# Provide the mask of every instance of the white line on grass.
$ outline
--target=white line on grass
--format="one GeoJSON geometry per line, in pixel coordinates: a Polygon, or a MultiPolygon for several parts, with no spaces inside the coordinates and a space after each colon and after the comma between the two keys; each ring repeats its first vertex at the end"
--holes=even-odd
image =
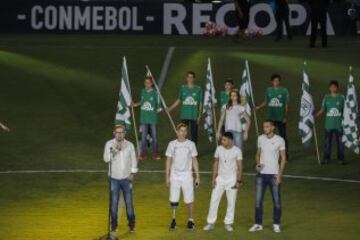
{"type": "MultiPolygon", "coordinates": [[[[16,170],[0,171],[0,174],[30,174],[51,173],[105,173],[108,171],[106,170],[102,170],[80,169],[67,169],[57,170],[53,169],[55,170],[16,170]]],[[[285,178],[298,179],[305,180],[324,181],[337,182],[356,183],[360,183],[360,180],[352,179],[333,178],[329,177],[318,177],[312,176],[290,175],[285,175],[287,174],[283,175],[285,178]]],[[[159,173],[163,174],[165,170],[141,170],[138,172],[143,173],[159,173]]],[[[201,174],[211,174],[211,171],[200,171],[201,174]]],[[[254,176],[257,174],[253,173],[244,173],[244,175],[250,176],[254,176]]]]}

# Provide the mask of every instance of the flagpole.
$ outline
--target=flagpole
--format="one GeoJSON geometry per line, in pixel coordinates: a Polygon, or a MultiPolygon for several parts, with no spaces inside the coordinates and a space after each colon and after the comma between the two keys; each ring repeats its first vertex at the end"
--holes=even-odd
{"type": "MultiPolygon", "coordinates": [[[[253,91],[252,87],[252,83],[250,73],[248,61],[247,59],[245,62],[246,69],[249,77],[249,83],[251,92],[251,96],[253,104],[253,105],[255,104],[253,91]]],[[[255,127],[257,136],[259,136],[258,122],[257,117],[256,111],[255,107],[253,107],[253,111],[254,117],[255,127]]]]}
{"type": "MultiPolygon", "coordinates": [[[[137,127],[135,117],[134,111],[134,107],[135,106],[131,105],[131,111],[134,129],[134,131],[136,143],[137,153],[139,157],[140,154],[140,150],[138,136],[137,127]]],[[[129,76],[128,71],[127,66],[127,62],[125,56],[123,58],[125,69],[127,76],[129,76]]],[[[128,85],[131,98],[132,100],[132,94],[130,84],[129,77],[128,78],[128,85]]]]}
{"type": "MultiPolygon", "coordinates": [[[[165,102],[163,97],[162,96],[157,84],[154,78],[151,73],[150,69],[149,68],[147,64],[146,67],[147,71],[151,74],[150,75],[153,79],[154,86],[159,95],[161,101],[163,106],[166,108],[167,108],[167,106],[165,102]]],[[[169,112],[165,109],[164,109],[167,114],[171,124],[176,135],[176,129],[175,124],[169,112]]]]}
{"type": "Polygon", "coordinates": [[[321,165],[320,156],[318,144],[318,141],[316,127],[315,123],[314,121],[313,130],[314,136],[314,140],[316,151],[317,156],[318,164],[321,165]]]}

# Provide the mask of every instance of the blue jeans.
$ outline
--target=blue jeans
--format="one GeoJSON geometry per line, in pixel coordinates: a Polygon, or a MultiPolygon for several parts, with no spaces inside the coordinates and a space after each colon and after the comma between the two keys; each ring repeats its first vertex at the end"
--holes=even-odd
{"type": "Polygon", "coordinates": [[[191,130],[191,140],[196,144],[197,144],[198,136],[198,129],[197,120],[186,119],[182,119],[181,122],[187,125],[191,130]]]}
{"type": "Polygon", "coordinates": [[[122,191],[126,207],[127,215],[128,222],[129,226],[134,226],[135,222],[135,217],[133,205],[132,194],[132,182],[128,179],[121,179],[121,180],[110,178],[111,184],[111,225],[113,226],[117,226],[118,224],[118,206],[120,189],[122,191]]]}
{"type": "Polygon", "coordinates": [[[230,132],[233,134],[233,141],[234,145],[241,149],[242,151],[243,149],[243,132],[239,132],[231,130],[230,132]]]}
{"type": "Polygon", "coordinates": [[[263,203],[265,191],[267,186],[269,186],[272,195],[273,205],[274,206],[273,211],[273,224],[280,224],[281,212],[281,204],[280,189],[280,185],[276,185],[275,175],[271,174],[258,174],[256,178],[256,200],[255,219],[255,223],[261,225],[262,225],[263,209],[263,203]]]}
{"type": "Polygon", "coordinates": [[[141,153],[144,154],[147,152],[147,136],[150,135],[151,135],[152,139],[152,153],[154,154],[158,154],[158,149],[157,130],[157,125],[155,124],[141,124],[142,131],[141,138],[141,153]]]}
{"type": "Polygon", "coordinates": [[[324,154],[324,160],[329,162],[331,155],[332,140],[334,133],[337,145],[337,159],[341,161],[344,161],[344,145],[342,141],[343,132],[342,129],[326,129],[325,131],[325,135],[324,154]]]}

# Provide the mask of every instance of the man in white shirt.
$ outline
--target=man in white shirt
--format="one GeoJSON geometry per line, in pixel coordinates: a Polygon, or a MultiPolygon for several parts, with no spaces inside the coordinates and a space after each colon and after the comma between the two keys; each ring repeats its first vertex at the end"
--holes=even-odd
{"type": "Polygon", "coordinates": [[[166,183],[170,190],[170,204],[173,211],[173,218],[170,226],[170,230],[175,230],[176,228],[175,212],[180,199],[180,192],[182,191],[185,204],[187,205],[189,218],[188,217],[187,229],[192,231],[195,227],[193,213],[194,189],[194,183],[192,171],[193,169],[195,172],[195,186],[198,187],[200,183],[199,167],[197,157],[198,153],[194,142],[186,139],[187,133],[187,125],[181,123],[176,127],[177,139],[170,142],[166,151],[166,183]]]}
{"type": "Polygon", "coordinates": [[[217,147],[214,157],[214,161],[212,175],[212,191],[209,211],[207,219],[207,224],[204,228],[205,232],[214,229],[217,216],[218,207],[224,191],[226,192],[227,200],[227,209],[224,221],[226,231],[233,231],[232,225],[234,221],[235,205],[236,204],[237,192],[242,183],[242,160],[243,158],[241,150],[233,144],[233,134],[230,132],[225,132],[222,137],[221,141],[221,145],[217,147]]]}
{"type": "Polygon", "coordinates": [[[268,120],[263,123],[263,128],[264,134],[258,137],[258,146],[256,156],[256,169],[258,172],[256,179],[256,199],[255,220],[255,224],[248,231],[253,232],[263,230],[262,222],[264,194],[267,186],[270,188],[272,196],[274,209],[273,213],[273,228],[274,232],[280,232],[281,205],[280,192],[281,177],[285,168],[286,160],[286,152],[284,139],[278,135],[274,134],[274,123],[270,120],[268,120]],[[280,164],[278,163],[280,158],[280,164]]]}
{"type": "Polygon", "coordinates": [[[116,233],[118,224],[118,205],[120,190],[124,198],[126,207],[129,230],[134,233],[135,229],[135,218],[132,195],[132,182],[135,174],[138,170],[135,149],[133,144],[125,139],[125,128],[121,125],[116,125],[114,131],[114,139],[107,141],[104,151],[104,161],[109,164],[109,173],[111,189],[111,198],[110,202],[111,212],[111,232],[116,233]]]}

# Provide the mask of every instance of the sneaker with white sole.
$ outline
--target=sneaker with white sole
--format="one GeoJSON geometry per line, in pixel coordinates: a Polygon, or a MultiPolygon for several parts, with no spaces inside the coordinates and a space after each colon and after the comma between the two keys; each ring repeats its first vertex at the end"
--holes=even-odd
{"type": "Polygon", "coordinates": [[[225,224],[224,227],[226,231],[230,232],[234,231],[234,230],[231,224],[225,224]]]}
{"type": "Polygon", "coordinates": [[[254,232],[263,230],[263,226],[258,224],[254,224],[249,230],[249,232],[254,232]]]}
{"type": "Polygon", "coordinates": [[[273,231],[277,233],[281,232],[280,225],[278,224],[273,224],[273,231]]]}
{"type": "Polygon", "coordinates": [[[208,223],[203,229],[205,231],[209,231],[214,229],[215,227],[215,225],[213,224],[208,223]]]}

